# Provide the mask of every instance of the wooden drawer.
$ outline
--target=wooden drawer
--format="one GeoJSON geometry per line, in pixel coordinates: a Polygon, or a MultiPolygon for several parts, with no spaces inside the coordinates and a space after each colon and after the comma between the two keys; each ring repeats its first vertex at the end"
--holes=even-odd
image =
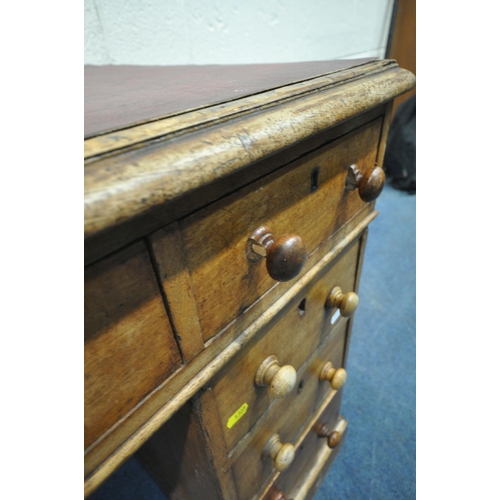
{"type": "Polygon", "coordinates": [[[166,312],[145,244],[139,242],[89,267],[85,273],[85,445],[86,449],[121,419],[149,393],[181,365],[181,357],[166,312]]]}
{"type": "MultiPolygon", "coordinates": [[[[334,286],[340,286],[344,292],[352,291],[354,287],[360,248],[360,243],[357,239],[337,261],[333,263],[307,292],[296,300],[274,326],[263,331],[217,375],[212,387],[223,426],[223,432],[227,446],[231,450],[250,429],[271,404],[289,405],[288,398],[274,400],[267,386],[257,386],[254,381],[259,366],[269,355],[276,355],[280,366],[291,365],[298,371],[332,328],[331,323],[332,319],[339,318],[338,312],[325,309],[325,303],[328,295],[334,286]],[[238,411],[245,413],[240,417],[238,411]]],[[[347,321],[341,317],[342,329],[347,321]]]]}
{"type": "Polygon", "coordinates": [[[337,367],[342,366],[346,337],[347,323],[343,321],[334,327],[332,332],[298,372],[298,383],[296,389],[284,399],[281,405],[273,405],[251,432],[238,445],[230,460],[234,461],[232,469],[240,500],[247,500],[254,497],[255,493],[261,490],[276,471],[273,462],[270,458],[263,458],[263,451],[270,438],[277,432],[281,442],[294,444],[302,428],[313,423],[309,421],[315,410],[332,390],[328,381],[320,381],[320,373],[325,363],[329,361],[337,367]]]}
{"type": "Polygon", "coordinates": [[[296,447],[294,459],[290,467],[279,475],[273,486],[264,498],[268,500],[273,499],[273,491],[281,491],[287,498],[295,500],[304,500],[305,491],[313,496],[316,490],[312,485],[317,482],[318,477],[328,462],[328,467],[341,450],[346,434],[346,421],[340,417],[341,389],[315,422],[300,445],[296,447]],[[320,438],[318,431],[324,423],[328,432],[338,429],[341,438],[332,450],[328,446],[326,436],[320,438]]]}
{"type": "MultiPolygon", "coordinates": [[[[349,166],[355,163],[363,173],[370,173],[374,168],[381,131],[382,119],[377,119],[364,126],[309,154],[196,213],[180,222],[185,260],[191,276],[193,290],[204,342],[208,341],[242,313],[277,282],[269,276],[264,258],[252,263],[247,259],[247,245],[250,237],[260,226],[269,226],[275,238],[288,234],[298,235],[306,245],[309,254],[366,205],[357,192],[344,189],[349,166]]],[[[155,254],[160,267],[167,267],[161,263],[170,257],[166,254],[155,254]]]]}

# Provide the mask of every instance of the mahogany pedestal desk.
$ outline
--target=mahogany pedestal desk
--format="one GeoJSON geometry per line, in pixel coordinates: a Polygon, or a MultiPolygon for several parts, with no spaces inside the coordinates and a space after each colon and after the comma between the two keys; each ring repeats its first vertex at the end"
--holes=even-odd
{"type": "Polygon", "coordinates": [[[414,76],[391,60],[362,59],[268,65],[159,67],[85,67],[85,494],[91,493],[134,452],[172,500],[311,499],[343,444],[348,423],[340,413],[341,390],[350,390],[345,369],[368,226],[377,214],[373,204],[384,185],[383,158],[393,98],[414,87],[414,76]]]}

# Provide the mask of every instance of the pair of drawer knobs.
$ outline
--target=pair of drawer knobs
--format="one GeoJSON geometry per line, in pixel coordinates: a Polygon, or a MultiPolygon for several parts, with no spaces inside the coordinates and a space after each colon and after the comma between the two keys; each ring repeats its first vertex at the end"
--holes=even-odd
{"type": "MultiPolygon", "coordinates": [[[[280,366],[276,356],[272,355],[266,358],[261,364],[256,372],[255,381],[256,385],[261,386],[269,386],[269,390],[273,398],[279,399],[285,397],[292,391],[295,386],[296,380],[296,371],[294,367],[290,365],[280,366]]],[[[340,287],[336,286],[332,290],[328,296],[325,304],[325,308],[330,309],[338,308],[342,316],[347,317],[351,316],[357,308],[359,300],[357,294],[352,291],[344,295],[340,287]]],[[[331,384],[332,389],[337,390],[345,383],[347,375],[344,368],[334,369],[331,363],[326,363],[320,374],[320,380],[328,380],[331,384]]]]}
{"type": "MultiPolygon", "coordinates": [[[[296,371],[291,365],[279,366],[278,359],[275,355],[271,355],[262,362],[257,371],[255,378],[256,385],[261,386],[269,385],[269,390],[274,399],[279,399],[283,398],[289,394],[295,386],[296,380],[296,371]]],[[[329,381],[333,390],[338,390],[345,384],[347,377],[347,371],[343,368],[334,368],[331,362],[326,362],[321,371],[319,377],[320,381],[329,381]]]]}
{"type": "MultiPolygon", "coordinates": [[[[305,243],[300,236],[292,234],[286,234],[276,238],[270,228],[266,226],[261,226],[250,236],[247,246],[247,257],[250,262],[256,262],[262,258],[266,258],[266,266],[269,276],[277,281],[284,282],[295,278],[300,272],[307,258],[307,251],[305,243]]],[[[382,168],[376,167],[369,176],[365,177],[359,170],[356,165],[350,165],[346,182],[346,190],[352,190],[357,189],[362,200],[366,202],[370,202],[376,199],[382,191],[385,181],[385,175],[382,168]]]]}
{"type": "MultiPolygon", "coordinates": [[[[287,469],[293,460],[295,453],[293,445],[289,444],[280,444],[279,434],[274,434],[269,440],[264,451],[264,456],[274,459],[274,468],[280,472],[287,469]]],[[[330,449],[334,449],[339,443],[342,437],[343,432],[335,430],[331,430],[325,423],[318,422],[313,426],[313,430],[319,438],[326,438],[326,443],[330,449]]],[[[287,500],[284,494],[273,485],[266,496],[266,500],[287,500]]]]}
{"type": "MultiPolygon", "coordinates": [[[[281,472],[287,469],[293,461],[295,454],[295,449],[293,445],[289,443],[283,444],[280,440],[279,434],[274,433],[268,441],[263,451],[262,458],[269,458],[273,461],[273,465],[276,470],[281,472]]],[[[338,445],[342,436],[341,432],[335,430],[331,430],[325,423],[317,423],[313,428],[319,438],[326,438],[326,442],[329,448],[333,449],[338,445]]]]}

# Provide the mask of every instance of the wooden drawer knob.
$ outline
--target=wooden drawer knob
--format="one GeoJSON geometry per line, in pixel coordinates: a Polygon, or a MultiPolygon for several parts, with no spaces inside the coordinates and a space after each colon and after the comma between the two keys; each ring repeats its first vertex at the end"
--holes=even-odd
{"type": "Polygon", "coordinates": [[[247,257],[251,262],[255,262],[261,258],[265,257],[267,270],[270,276],[277,281],[284,282],[292,279],[298,275],[306,260],[307,254],[307,250],[304,242],[299,236],[291,234],[285,234],[276,239],[270,229],[265,226],[260,226],[251,236],[248,241],[247,248],[247,257]]]}
{"type": "Polygon", "coordinates": [[[270,457],[274,463],[274,468],[278,471],[284,471],[293,461],[295,453],[294,446],[291,444],[282,444],[278,434],[273,434],[265,446],[263,453],[264,458],[270,457]]]}
{"type": "MultiPolygon", "coordinates": [[[[283,492],[278,489],[274,486],[272,486],[266,496],[266,500],[287,500],[283,492]]],[[[290,499],[288,500],[292,500],[294,499],[290,499]]]]}
{"type": "Polygon", "coordinates": [[[320,380],[327,380],[330,382],[332,389],[337,390],[341,388],[345,384],[347,377],[347,371],[343,368],[334,368],[331,362],[327,362],[323,367],[320,373],[320,380]]]}
{"type": "Polygon", "coordinates": [[[376,199],[382,191],[385,183],[385,174],[382,168],[377,166],[375,167],[369,176],[364,176],[355,164],[349,167],[349,169],[346,181],[346,189],[351,190],[358,189],[358,192],[361,199],[366,202],[370,202],[376,199]]]}
{"type": "Polygon", "coordinates": [[[327,298],[325,305],[326,308],[329,309],[339,308],[341,316],[348,317],[352,315],[355,311],[359,303],[359,299],[358,295],[354,292],[343,293],[340,287],[335,286],[331,291],[327,298]]]}
{"type": "Polygon", "coordinates": [[[277,399],[282,398],[289,394],[294,388],[296,381],[296,371],[291,365],[279,366],[278,359],[275,355],[271,355],[262,362],[257,371],[255,378],[256,385],[261,386],[269,385],[269,390],[272,396],[277,399]]]}
{"type": "Polygon", "coordinates": [[[326,424],[320,424],[316,426],[317,430],[317,435],[322,438],[327,438],[327,445],[332,449],[336,447],[340,441],[342,434],[338,431],[334,430],[330,430],[326,424]]]}

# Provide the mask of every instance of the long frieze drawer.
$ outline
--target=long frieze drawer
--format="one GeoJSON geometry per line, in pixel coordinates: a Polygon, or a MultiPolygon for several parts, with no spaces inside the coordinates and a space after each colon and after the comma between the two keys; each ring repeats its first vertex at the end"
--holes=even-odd
{"type": "Polygon", "coordinates": [[[329,381],[320,379],[325,364],[329,363],[338,368],[342,366],[343,356],[346,337],[346,323],[343,322],[335,327],[333,331],[298,372],[298,381],[296,389],[283,400],[282,404],[271,407],[269,412],[262,417],[263,422],[255,433],[251,431],[249,437],[244,439],[235,450],[236,458],[233,465],[232,470],[239,496],[239,500],[248,500],[265,485],[276,471],[286,470],[293,462],[293,455],[291,451],[302,428],[307,424],[311,416],[331,390],[329,381]]]}
{"type": "Polygon", "coordinates": [[[123,417],[148,394],[181,365],[181,357],[169,321],[146,247],[143,242],[139,242],[88,268],[85,273],[85,345],[84,349],[85,363],[85,445],[86,449],[123,417]]]}
{"type": "MultiPolygon", "coordinates": [[[[292,163],[184,219],[180,224],[185,258],[191,277],[204,342],[213,337],[278,282],[296,279],[307,256],[364,206],[358,189],[348,190],[346,184],[351,165],[355,164],[363,176],[368,177],[373,173],[381,131],[382,119],[377,119],[292,163]]],[[[163,259],[168,259],[169,255],[156,254],[161,268],[163,259]]]]}
{"type": "Polygon", "coordinates": [[[278,322],[261,333],[215,377],[213,385],[213,390],[219,413],[223,423],[223,434],[230,451],[250,429],[271,404],[288,404],[286,396],[287,392],[293,390],[296,380],[295,374],[314,351],[332,328],[332,322],[347,322],[339,313],[347,317],[354,313],[351,302],[350,309],[331,307],[328,300],[331,291],[337,287],[342,290],[347,300],[358,297],[353,293],[359,253],[359,240],[356,240],[341,257],[316,282],[304,295],[299,296],[278,322]],[[240,416],[239,412],[245,412],[240,416]]]}

